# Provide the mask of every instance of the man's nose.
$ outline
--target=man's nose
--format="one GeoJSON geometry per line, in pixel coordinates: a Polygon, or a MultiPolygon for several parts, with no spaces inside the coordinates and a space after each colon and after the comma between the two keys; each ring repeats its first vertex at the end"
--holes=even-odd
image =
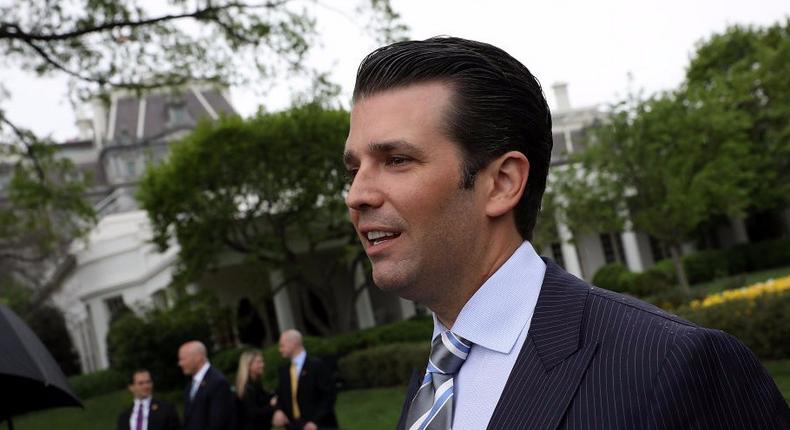
{"type": "Polygon", "coordinates": [[[349,209],[359,211],[379,207],[383,202],[383,194],[379,182],[378,174],[372,169],[360,167],[352,181],[346,197],[346,203],[349,209]]]}

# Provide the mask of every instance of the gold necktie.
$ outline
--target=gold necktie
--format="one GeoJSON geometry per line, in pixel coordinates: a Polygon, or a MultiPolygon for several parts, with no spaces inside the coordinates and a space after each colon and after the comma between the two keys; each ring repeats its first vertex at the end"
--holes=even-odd
{"type": "Polygon", "coordinates": [[[298,386],[297,369],[295,363],[292,362],[290,366],[291,393],[293,419],[299,419],[301,415],[297,400],[297,390],[298,386]]]}

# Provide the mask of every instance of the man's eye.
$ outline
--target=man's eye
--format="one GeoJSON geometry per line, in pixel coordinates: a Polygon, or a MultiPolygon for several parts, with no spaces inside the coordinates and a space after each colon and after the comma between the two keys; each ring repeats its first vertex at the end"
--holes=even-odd
{"type": "Polygon", "coordinates": [[[353,182],[354,177],[355,177],[358,170],[359,169],[350,169],[346,170],[345,175],[346,182],[351,183],[353,182]]]}
{"type": "Polygon", "coordinates": [[[387,159],[386,164],[392,166],[399,166],[404,164],[408,162],[410,160],[406,157],[400,156],[392,156],[387,159]]]}

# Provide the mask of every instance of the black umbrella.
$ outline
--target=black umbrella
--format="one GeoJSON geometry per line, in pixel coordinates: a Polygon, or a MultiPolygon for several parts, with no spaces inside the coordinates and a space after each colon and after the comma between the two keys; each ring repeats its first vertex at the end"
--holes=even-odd
{"type": "Polygon", "coordinates": [[[82,407],[82,403],[70,388],[62,371],[49,352],[32,330],[12,311],[6,305],[0,304],[0,422],[7,418],[10,426],[12,416],[32,411],[56,407],[71,406],[82,407]]]}

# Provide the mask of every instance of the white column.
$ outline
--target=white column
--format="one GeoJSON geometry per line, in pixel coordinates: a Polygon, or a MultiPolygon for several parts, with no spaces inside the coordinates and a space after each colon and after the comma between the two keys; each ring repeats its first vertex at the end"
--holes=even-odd
{"type": "Polygon", "coordinates": [[[580,278],[583,278],[582,270],[578,254],[574,243],[572,235],[568,227],[557,219],[557,227],[560,238],[561,248],[566,271],[580,278]]]}
{"type": "MultiPolygon", "coordinates": [[[[281,332],[285,330],[295,328],[293,313],[287,288],[282,288],[274,294],[273,299],[277,321],[281,332]]],[[[283,280],[282,272],[278,270],[270,271],[270,285],[274,288],[279,286],[283,280]]]]}
{"type": "Polygon", "coordinates": [[[416,315],[416,307],[413,301],[407,300],[408,299],[399,298],[399,302],[400,306],[402,319],[408,319],[416,315]]]}
{"type": "Polygon", "coordinates": [[[639,243],[639,239],[636,232],[633,231],[630,221],[626,221],[625,229],[621,234],[625,256],[626,264],[630,271],[639,273],[644,271],[646,267],[645,263],[640,251],[639,243]]]}
{"type": "Polygon", "coordinates": [[[102,370],[109,367],[109,360],[107,354],[107,346],[106,339],[109,326],[109,314],[107,311],[105,303],[100,299],[95,299],[91,301],[89,309],[92,322],[96,354],[96,365],[98,370],[102,370]]]}
{"type": "Polygon", "coordinates": [[[738,218],[730,217],[729,219],[730,225],[732,229],[734,237],[734,243],[739,244],[748,243],[749,241],[745,223],[743,218],[738,218]]]}
{"type": "Polygon", "coordinates": [[[355,272],[355,291],[360,288],[362,288],[356,299],[355,304],[356,311],[359,328],[362,329],[375,326],[375,321],[372,304],[369,293],[368,288],[364,285],[366,281],[364,270],[360,265],[357,265],[355,272]]]}

